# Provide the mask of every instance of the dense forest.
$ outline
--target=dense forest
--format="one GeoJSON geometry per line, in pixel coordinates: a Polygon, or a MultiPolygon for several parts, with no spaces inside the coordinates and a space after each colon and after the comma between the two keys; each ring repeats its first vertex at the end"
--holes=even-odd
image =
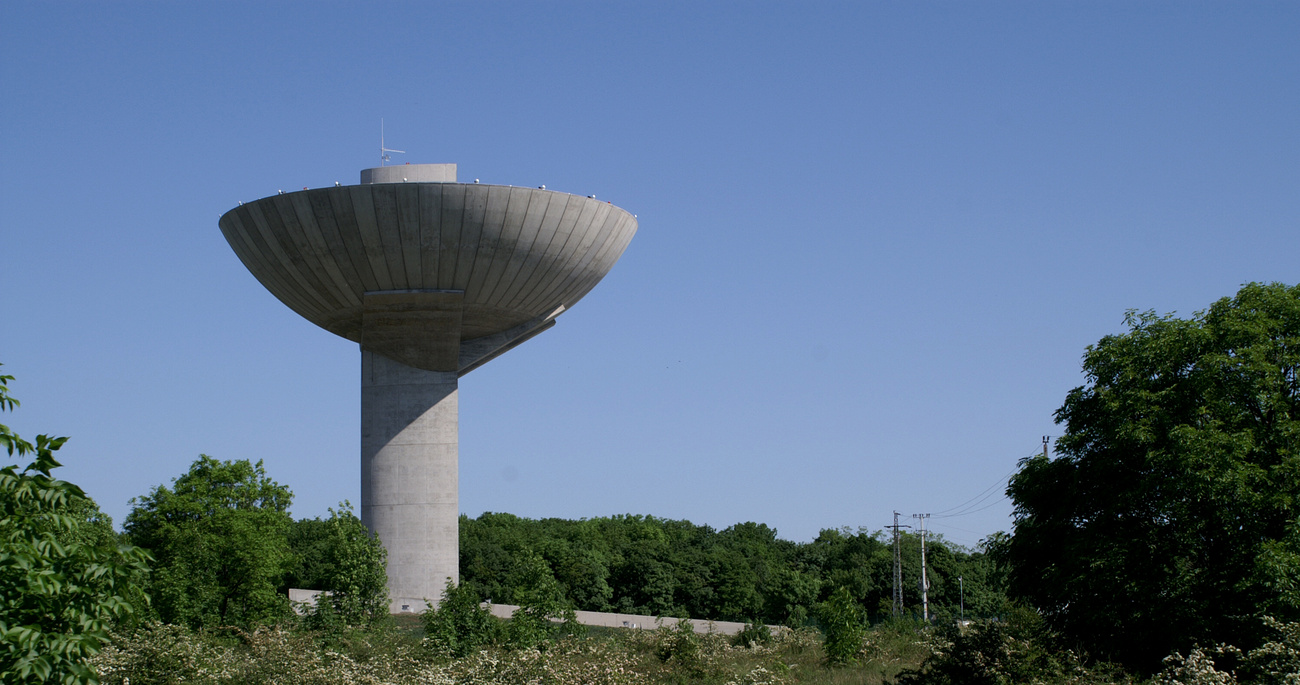
{"type": "MultiPolygon", "coordinates": [[[[878,620],[892,615],[894,553],[892,538],[885,533],[826,528],[810,543],[798,543],[780,539],[774,529],[759,523],[740,523],[719,531],[692,522],[631,515],[573,521],[557,519],[531,520],[503,513],[486,513],[474,519],[462,516],[460,523],[460,581],[496,603],[515,604],[518,563],[533,553],[543,557],[576,609],[802,626],[813,618],[815,609],[836,587],[846,588],[868,614],[878,620]]],[[[963,594],[967,617],[995,616],[1005,604],[1004,579],[985,544],[973,551],[929,536],[926,556],[931,615],[956,616],[962,611],[963,594]]],[[[920,536],[903,533],[901,540],[902,588],[906,613],[920,616],[920,536]]]]}

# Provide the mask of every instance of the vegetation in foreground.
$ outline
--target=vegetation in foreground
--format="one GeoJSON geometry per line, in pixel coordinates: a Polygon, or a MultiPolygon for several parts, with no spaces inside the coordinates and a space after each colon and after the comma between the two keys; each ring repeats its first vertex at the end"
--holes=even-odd
{"type": "MultiPolygon", "coordinates": [[[[151,624],[118,634],[91,662],[104,683],[143,685],[182,683],[297,685],[409,683],[415,685],[610,685],[633,684],[795,685],[799,684],[996,685],[1026,683],[1049,685],[1290,685],[1300,675],[1300,624],[1267,623],[1272,638],[1256,650],[1244,651],[1225,645],[1168,656],[1163,670],[1150,680],[1139,679],[1111,663],[1092,662],[1062,645],[1033,612],[1022,611],[1008,622],[981,622],[961,630],[955,625],[924,628],[911,621],[882,624],[864,632],[852,658],[830,659],[821,635],[814,629],[778,629],[759,639],[705,635],[663,626],[656,630],[594,630],[585,635],[564,634],[528,647],[485,643],[461,656],[452,656],[436,636],[424,636],[417,626],[372,626],[364,630],[316,631],[286,626],[264,626],[251,630],[192,631],[179,625],[151,624]]],[[[496,628],[504,635],[511,630],[505,625],[496,628]]]]}
{"type": "Polygon", "coordinates": [[[141,685],[176,682],[309,684],[320,683],[400,683],[448,685],[550,683],[556,684],[709,683],[747,685],[814,683],[886,683],[907,667],[918,665],[928,652],[924,637],[914,627],[877,629],[862,643],[863,661],[833,668],[827,667],[816,630],[779,630],[761,640],[744,641],[713,634],[706,635],[665,627],[654,630],[605,630],[583,635],[565,635],[532,647],[485,646],[462,657],[450,657],[433,639],[421,637],[420,631],[391,626],[329,635],[279,627],[262,627],[251,632],[227,631],[194,632],[179,626],[153,625],[122,635],[93,661],[105,683],[141,685]]]}

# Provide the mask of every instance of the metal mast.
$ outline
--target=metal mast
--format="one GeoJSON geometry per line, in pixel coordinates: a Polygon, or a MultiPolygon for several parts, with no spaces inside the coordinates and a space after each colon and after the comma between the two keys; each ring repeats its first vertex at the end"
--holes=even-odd
{"type": "Polygon", "coordinates": [[[909,526],[899,524],[899,512],[895,511],[894,516],[892,528],[893,532],[894,570],[893,595],[893,602],[892,615],[896,618],[901,616],[903,609],[902,575],[901,566],[901,528],[909,528],[909,526]]]}

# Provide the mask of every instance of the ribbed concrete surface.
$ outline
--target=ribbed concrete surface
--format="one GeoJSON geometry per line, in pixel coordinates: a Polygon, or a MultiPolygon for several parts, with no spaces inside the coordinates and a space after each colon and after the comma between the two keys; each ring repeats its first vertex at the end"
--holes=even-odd
{"type": "Polygon", "coordinates": [[[637,223],[630,213],[600,200],[546,190],[482,184],[436,183],[397,183],[323,188],[271,196],[236,207],[220,218],[220,229],[242,262],[269,291],[299,314],[326,329],[354,341],[361,342],[364,292],[405,290],[463,290],[465,295],[461,340],[470,340],[502,331],[577,302],[610,270],[635,234],[637,223]]]}

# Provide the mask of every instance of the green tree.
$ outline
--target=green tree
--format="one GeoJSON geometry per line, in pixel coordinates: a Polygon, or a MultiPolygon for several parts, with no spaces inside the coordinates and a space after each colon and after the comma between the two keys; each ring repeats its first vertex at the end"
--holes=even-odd
{"type": "Polygon", "coordinates": [[[840,587],[835,589],[828,600],[819,606],[818,618],[822,626],[824,637],[824,649],[828,663],[841,665],[856,662],[862,650],[867,624],[865,613],[860,605],[847,588],[840,587]]]}
{"type": "MultiPolygon", "coordinates": [[[[108,520],[78,486],[52,477],[51,472],[60,465],[53,455],[67,440],[38,434],[34,445],[0,424],[0,443],[11,456],[33,456],[32,462],[19,472],[16,465],[0,468],[0,680],[6,683],[75,683],[98,682],[86,662],[107,641],[107,629],[113,624],[136,616],[146,605],[143,587],[148,570],[148,555],[138,548],[118,544],[108,520]]],[[[13,409],[19,402],[7,393],[11,376],[0,375],[0,411],[13,409]]]]}
{"type": "Polygon", "coordinates": [[[436,607],[430,607],[421,615],[426,636],[431,647],[445,656],[463,657],[500,641],[502,632],[500,622],[492,616],[488,608],[481,605],[481,599],[473,586],[465,585],[458,586],[448,580],[440,601],[436,607]]]}
{"type": "Polygon", "coordinates": [[[231,624],[245,625],[276,620],[288,615],[288,599],[277,591],[294,558],[286,536],[292,520],[287,511],[293,497],[290,490],[267,477],[261,462],[221,461],[202,454],[185,474],[175,480],[172,488],[159,485],[151,494],[131,500],[134,507],[123,526],[134,543],[150,551],[157,559],[151,587],[154,604],[162,620],[197,628],[231,624]]]}
{"type": "Polygon", "coordinates": [[[573,629],[576,624],[574,612],[543,557],[533,554],[521,559],[516,569],[512,584],[516,588],[516,600],[520,606],[513,614],[507,629],[507,640],[513,646],[521,648],[536,647],[562,630],[573,629]],[[562,621],[562,625],[553,623],[552,619],[562,621]]]}
{"type": "Polygon", "coordinates": [[[336,509],[329,509],[329,518],[294,521],[289,530],[288,541],[294,555],[294,567],[286,578],[285,586],[326,591],[330,595],[318,597],[318,609],[312,617],[350,625],[368,624],[388,617],[388,601],[386,571],[386,551],[377,537],[370,532],[354,514],[351,504],[345,501],[336,509]],[[328,610],[323,611],[323,603],[328,603],[328,610]]]}
{"type": "Polygon", "coordinates": [[[1294,621],[1300,602],[1300,286],[1250,284],[1189,319],[1130,312],[1126,318],[1128,333],[1106,337],[1087,350],[1083,364],[1088,383],[1070,392],[1055,418],[1066,427],[1057,444],[1058,458],[1033,457],[1023,461],[1007,490],[1015,505],[1015,530],[1005,547],[1012,591],[1041,609],[1051,626],[1098,654],[1150,673],[1158,668],[1161,657],[1194,644],[1259,642],[1259,612],[1294,621]]]}

